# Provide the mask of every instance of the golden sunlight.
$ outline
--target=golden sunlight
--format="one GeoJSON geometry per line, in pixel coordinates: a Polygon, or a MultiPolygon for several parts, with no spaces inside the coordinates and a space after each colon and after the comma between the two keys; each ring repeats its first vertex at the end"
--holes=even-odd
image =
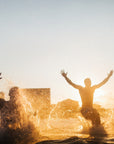
{"type": "Polygon", "coordinates": [[[101,89],[97,89],[94,94],[94,101],[100,102],[104,102],[103,101],[101,97],[105,95],[105,92],[101,89]]]}

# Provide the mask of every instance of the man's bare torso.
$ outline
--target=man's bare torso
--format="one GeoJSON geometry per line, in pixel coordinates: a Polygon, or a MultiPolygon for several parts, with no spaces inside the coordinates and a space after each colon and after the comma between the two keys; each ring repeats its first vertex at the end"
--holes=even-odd
{"type": "Polygon", "coordinates": [[[82,108],[88,108],[86,107],[91,108],[93,107],[93,97],[95,89],[95,87],[88,87],[90,88],[85,87],[81,87],[79,90],[80,95],[82,102],[82,108]]]}

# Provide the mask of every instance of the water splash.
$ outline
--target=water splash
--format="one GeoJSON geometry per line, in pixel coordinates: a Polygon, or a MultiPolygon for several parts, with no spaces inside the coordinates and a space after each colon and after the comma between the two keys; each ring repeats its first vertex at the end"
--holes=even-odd
{"type": "Polygon", "coordinates": [[[5,144],[10,142],[9,141],[13,144],[24,143],[30,143],[32,144],[34,140],[35,141],[38,140],[39,136],[37,120],[36,119],[33,115],[32,113],[33,111],[31,104],[24,95],[23,96],[21,91],[18,87],[14,87],[9,91],[10,99],[9,101],[6,101],[2,99],[0,100],[1,112],[1,119],[0,138],[0,142],[5,143],[5,144]]]}
{"type": "MultiPolygon", "coordinates": [[[[58,105],[56,105],[50,109],[50,113],[48,118],[42,119],[39,117],[40,113],[40,111],[34,107],[32,106],[37,104],[35,102],[32,104],[33,100],[31,96],[31,100],[27,98],[27,94],[24,93],[22,89],[18,89],[18,93],[15,93],[16,97],[15,101],[10,101],[5,101],[5,106],[1,111],[1,120],[0,118],[1,126],[0,132],[1,136],[0,139],[4,140],[4,139],[8,138],[11,142],[13,144],[13,143],[17,144],[20,143],[25,144],[29,143],[31,144],[44,139],[57,139],[66,138],[71,136],[75,136],[77,135],[81,137],[89,136],[84,134],[89,134],[88,130],[91,126],[91,123],[83,118],[79,111],[75,112],[75,117],[63,118],[58,117],[58,105]],[[82,135],[78,135],[82,133],[80,132],[84,133],[82,135]],[[16,110],[11,110],[14,108],[16,110]],[[45,137],[41,137],[41,135],[43,136],[45,137]]],[[[102,110],[98,109],[99,113],[100,111],[101,119],[104,128],[109,135],[114,135],[114,109],[104,109],[102,110]]],[[[1,86],[3,92],[7,95],[5,98],[8,100],[9,95],[8,95],[9,91],[9,89],[15,84],[10,81],[11,80],[7,80],[1,85],[5,85],[6,86],[1,86]]],[[[65,114],[64,110],[61,114],[62,117],[65,115],[65,114]]],[[[67,111],[69,113],[73,111],[67,111]]]]}

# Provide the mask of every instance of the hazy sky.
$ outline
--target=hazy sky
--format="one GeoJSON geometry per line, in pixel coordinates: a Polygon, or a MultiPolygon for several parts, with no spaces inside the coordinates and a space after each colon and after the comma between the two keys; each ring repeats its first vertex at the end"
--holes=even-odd
{"type": "MultiPolygon", "coordinates": [[[[78,91],[69,86],[60,74],[61,68],[68,72],[68,76],[74,82],[78,84],[83,84],[84,78],[89,77],[93,80],[93,84],[97,83],[101,81],[106,77],[108,72],[112,69],[114,70],[114,0],[9,0],[0,0],[0,66],[0,70],[3,74],[3,76],[12,81],[18,86],[22,88],[51,88],[52,104],[65,98],[71,98],[79,101],[79,96],[78,91]]],[[[99,95],[97,99],[95,98],[96,101],[100,101],[102,99],[110,105],[114,102],[114,74],[107,84],[100,88],[99,95]]],[[[2,80],[0,84],[2,86],[2,80]]]]}

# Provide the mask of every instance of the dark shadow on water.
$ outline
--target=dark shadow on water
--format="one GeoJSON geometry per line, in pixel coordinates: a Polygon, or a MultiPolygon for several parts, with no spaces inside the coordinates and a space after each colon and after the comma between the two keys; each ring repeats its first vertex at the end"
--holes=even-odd
{"type": "MultiPolygon", "coordinates": [[[[35,144],[109,144],[109,141],[106,140],[107,136],[108,136],[103,126],[104,125],[101,125],[97,127],[93,127],[88,130],[90,131],[88,131],[90,136],[88,138],[84,138],[76,137],[78,136],[68,138],[63,140],[51,140],[43,141],[35,144]]],[[[111,141],[110,139],[111,143],[114,143],[114,140],[111,139],[111,141]]]]}
{"type": "Polygon", "coordinates": [[[70,137],[70,138],[62,140],[51,140],[43,141],[35,144],[114,144],[114,138],[112,141],[112,139],[109,141],[108,142],[105,138],[101,137],[92,137],[84,138],[74,137],[70,137]]]}
{"type": "Polygon", "coordinates": [[[27,144],[35,140],[34,139],[34,138],[31,131],[33,131],[32,127],[30,128],[31,127],[21,128],[13,129],[6,127],[8,128],[0,129],[0,144],[27,144]]]}

